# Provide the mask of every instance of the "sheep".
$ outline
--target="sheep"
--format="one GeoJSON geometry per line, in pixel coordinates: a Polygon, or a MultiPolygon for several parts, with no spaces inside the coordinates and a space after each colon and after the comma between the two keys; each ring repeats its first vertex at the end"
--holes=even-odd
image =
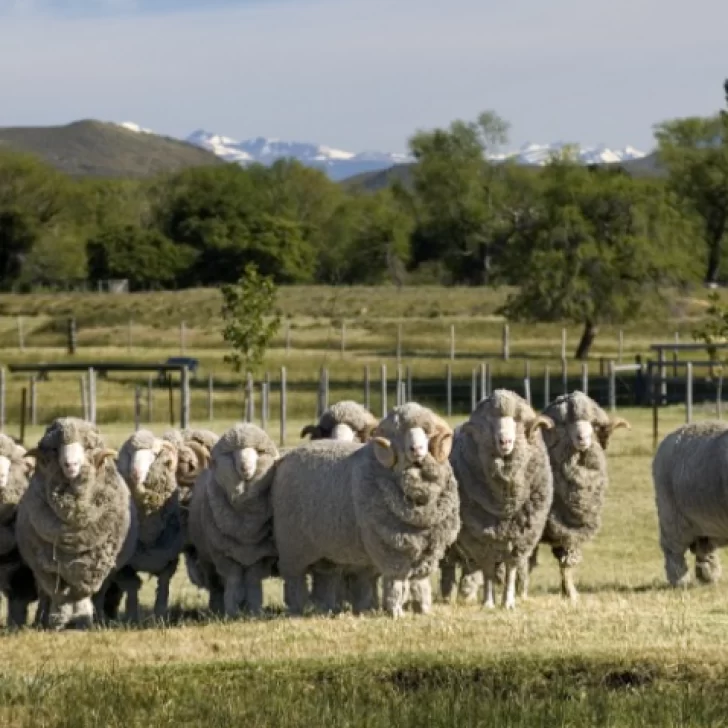
{"type": "Polygon", "coordinates": [[[127,594],[127,615],[132,623],[138,623],[140,618],[138,596],[141,585],[138,572],[148,573],[157,576],[157,584],[154,614],[157,619],[167,619],[170,582],[176,571],[183,543],[183,537],[180,516],[179,492],[176,479],[178,463],[177,449],[172,442],[155,437],[151,431],[143,429],[137,431],[126,440],[118,452],[117,467],[129,488],[135,503],[139,522],[137,543],[133,557],[114,580],[127,594]]]}
{"type": "MultiPolygon", "coordinates": [[[[554,481],[554,497],[541,542],[550,546],[560,566],[562,595],[574,603],[578,597],[573,578],[573,569],[582,561],[582,546],[594,538],[601,527],[601,514],[608,483],[607,462],[605,452],[613,432],[620,428],[630,428],[629,422],[621,418],[612,418],[589,396],[577,390],[555,399],[542,413],[554,422],[554,427],[544,431],[543,436],[548,452],[554,481]]],[[[531,569],[537,565],[537,546],[531,557],[531,569]]]]}
{"type": "MultiPolygon", "coordinates": [[[[314,564],[329,563],[333,569],[346,569],[383,577],[383,601],[386,611],[394,618],[402,616],[406,582],[410,578],[415,610],[426,614],[431,608],[429,576],[456,537],[460,524],[457,485],[448,458],[452,444],[452,431],[445,421],[423,406],[412,402],[394,408],[378,425],[371,440],[364,446],[350,442],[312,442],[285,453],[275,467],[271,495],[274,537],[278,553],[278,571],[284,579],[287,608],[293,614],[302,614],[307,600],[306,573],[314,564]]],[[[353,606],[356,614],[367,608],[366,597],[356,593],[353,606]]],[[[332,609],[336,593],[329,592],[329,603],[332,609]]]]}
{"type": "Polygon", "coordinates": [[[219,439],[217,433],[204,429],[187,429],[181,430],[171,429],[163,433],[162,438],[174,444],[177,448],[178,462],[176,477],[179,493],[181,524],[183,540],[183,552],[186,568],[190,581],[199,588],[209,588],[207,580],[198,570],[195,547],[190,541],[188,534],[188,526],[189,508],[196,479],[209,466],[212,449],[219,439]]]}
{"type": "Polygon", "coordinates": [[[137,537],[137,522],[133,500],[113,461],[117,453],[107,448],[99,431],[92,423],[73,417],[56,418],[46,429],[37,446],[27,454],[36,458],[36,468],[18,508],[16,532],[20,554],[32,571],[42,598],[43,624],[59,630],[67,626],[91,627],[95,610],[101,616],[106,589],[115,572],[124,566],[133,555],[137,537]]]}
{"type": "MultiPolygon", "coordinates": [[[[519,573],[526,575],[527,559],[540,540],[553,499],[553,478],[541,429],[554,427],[551,419],[535,413],[525,400],[513,391],[498,389],[479,403],[467,422],[462,425],[460,433],[454,444],[450,460],[459,485],[461,528],[454,550],[464,558],[468,573],[481,568],[485,584],[484,607],[494,608],[494,583],[499,562],[505,566],[505,586],[502,599],[503,608],[513,609],[516,602],[516,580],[519,573]]],[[[528,593],[524,575],[523,597],[528,593]]]]}
{"type": "Polygon", "coordinates": [[[370,438],[378,423],[377,418],[363,406],[353,400],[342,400],[332,405],[322,413],[317,424],[309,424],[302,429],[300,436],[304,438],[309,435],[311,440],[328,439],[342,441],[366,443],[370,438]]]}
{"type": "Polygon", "coordinates": [[[17,506],[28,486],[28,482],[35,465],[34,458],[27,455],[25,449],[5,434],[0,434],[0,587],[8,602],[8,626],[12,628],[22,627],[26,624],[29,605],[38,599],[37,590],[32,572],[22,559],[17,546],[16,531],[17,506]]]}
{"type": "Polygon", "coordinates": [[[271,575],[276,555],[272,532],[269,492],[272,467],[279,457],[278,450],[265,432],[254,424],[237,424],[223,435],[213,448],[211,466],[199,476],[194,488],[189,513],[189,537],[196,550],[197,566],[210,590],[210,607],[218,612],[220,603],[219,585],[213,578],[216,573],[223,585],[223,606],[225,615],[230,618],[237,616],[242,602],[252,614],[261,614],[263,604],[262,580],[271,575]]]}
{"type": "MultiPolygon", "coordinates": [[[[303,438],[309,436],[312,441],[326,439],[339,441],[367,443],[378,423],[378,419],[362,405],[352,400],[343,400],[333,404],[323,412],[317,423],[305,426],[299,435],[303,438]]],[[[312,601],[321,607],[326,601],[325,593],[331,586],[328,580],[333,579],[337,581],[337,609],[340,609],[344,602],[353,602],[353,590],[363,588],[363,584],[354,584],[360,577],[354,572],[333,573],[325,564],[312,568],[312,601]]],[[[370,583],[372,608],[378,608],[378,575],[373,575],[370,583]]]]}
{"type": "Polygon", "coordinates": [[[686,586],[690,580],[685,554],[688,549],[695,554],[695,576],[700,583],[713,583],[719,579],[722,569],[716,548],[728,545],[728,480],[725,471],[724,463],[728,450],[728,423],[716,421],[706,421],[681,426],[665,437],[657,448],[652,465],[652,472],[659,526],[659,542],[664,555],[666,577],[672,587],[686,586]]]}

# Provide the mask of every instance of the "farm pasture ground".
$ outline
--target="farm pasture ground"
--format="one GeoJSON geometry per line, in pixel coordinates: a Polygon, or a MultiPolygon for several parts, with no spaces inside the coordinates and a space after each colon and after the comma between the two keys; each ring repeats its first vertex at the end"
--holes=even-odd
{"type": "MultiPolygon", "coordinates": [[[[674,590],[666,586],[659,547],[650,468],[652,453],[651,411],[626,409],[619,412],[630,420],[634,428],[616,432],[608,453],[611,477],[602,532],[586,550],[576,581],[582,597],[576,607],[565,604],[558,593],[558,569],[548,550],[542,550],[529,598],[510,613],[473,606],[438,604],[430,617],[408,615],[398,622],[379,615],[289,618],[281,614],[281,585],[275,580],[267,586],[268,618],[211,623],[200,613],[205,595],[189,584],[182,564],[172,587],[173,623],[167,626],[148,623],[138,630],[121,626],[84,633],[45,634],[31,630],[0,636],[0,725],[79,726],[229,726],[443,726],[447,725],[552,726],[712,726],[725,725],[725,692],[728,687],[728,583],[674,590]]],[[[661,409],[661,436],[684,421],[684,407],[661,409]]],[[[131,424],[102,426],[114,446],[131,431],[131,424]]],[[[696,418],[713,417],[712,408],[695,406],[696,418]]],[[[288,423],[292,445],[303,420],[288,423]]],[[[148,581],[142,599],[150,607],[154,584],[148,581]]],[[[215,421],[212,428],[221,431],[231,422],[215,421]]],[[[30,443],[41,433],[39,426],[28,433],[30,443]]]]}

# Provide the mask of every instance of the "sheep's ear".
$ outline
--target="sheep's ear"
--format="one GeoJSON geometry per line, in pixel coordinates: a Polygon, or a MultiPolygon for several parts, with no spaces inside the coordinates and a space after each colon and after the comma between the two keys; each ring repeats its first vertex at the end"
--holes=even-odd
{"type": "Polygon", "coordinates": [[[429,441],[429,451],[438,463],[444,463],[449,457],[452,449],[453,441],[453,433],[446,430],[438,429],[429,441]]]}
{"type": "Polygon", "coordinates": [[[387,438],[382,437],[374,437],[372,441],[375,455],[380,464],[387,468],[393,468],[397,460],[396,452],[391,443],[387,438]]]}
{"type": "Polygon", "coordinates": [[[302,439],[310,435],[312,440],[314,435],[316,432],[317,428],[315,425],[309,424],[304,427],[301,431],[300,436],[302,439]]]}
{"type": "Polygon", "coordinates": [[[110,457],[113,458],[119,457],[117,451],[107,448],[98,451],[94,454],[93,459],[94,465],[97,470],[103,465],[105,460],[110,457]]]}
{"type": "Polygon", "coordinates": [[[24,470],[27,477],[31,477],[36,467],[36,458],[32,456],[28,456],[27,454],[22,457],[24,468],[24,470]]]}
{"type": "Polygon", "coordinates": [[[47,470],[47,461],[40,449],[36,447],[25,452],[22,459],[27,463],[32,463],[34,467],[30,468],[26,467],[26,471],[29,475],[36,470],[47,470]]]}
{"type": "Polygon", "coordinates": [[[526,433],[527,439],[531,440],[539,428],[550,429],[554,428],[554,423],[552,419],[544,415],[538,415],[533,419],[526,423],[526,433]]]}

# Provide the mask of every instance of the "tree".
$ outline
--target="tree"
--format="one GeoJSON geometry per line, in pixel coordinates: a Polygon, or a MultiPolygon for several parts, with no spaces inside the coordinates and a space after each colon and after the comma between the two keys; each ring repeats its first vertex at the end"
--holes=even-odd
{"type": "Polygon", "coordinates": [[[131,288],[163,287],[175,283],[181,274],[190,266],[195,256],[194,251],[186,246],[174,244],[157,230],[146,230],[130,225],[110,227],[88,241],[87,248],[89,275],[94,280],[113,278],[128,279],[131,288]]]}
{"type": "Polygon", "coordinates": [[[280,326],[280,313],[275,311],[276,289],[271,276],[261,275],[254,264],[249,263],[237,283],[224,285],[220,288],[223,297],[222,316],[225,323],[223,330],[223,337],[234,352],[223,358],[237,373],[252,371],[261,364],[267,347],[280,326]]]}
{"type": "Polygon", "coordinates": [[[417,227],[413,239],[413,255],[416,263],[443,259],[454,281],[481,284],[488,281],[492,275],[494,246],[501,215],[501,166],[488,161],[485,156],[494,153],[507,141],[508,123],[489,110],[481,114],[475,122],[454,121],[449,128],[418,132],[410,140],[410,149],[417,162],[413,172],[414,208],[417,218],[417,227]]]}
{"type": "MultiPolygon", "coordinates": [[[[710,304],[706,312],[706,317],[693,332],[693,340],[705,343],[710,362],[718,361],[717,344],[725,344],[728,340],[728,309],[721,302],[718,291],[714,291],[709,294],[710,304]]],[[[711,377],[713,373],[711,364],[711,377]]]]}
{"type": "Polygon", "coordinates": [[[509,249],[509,265],[521,289],[509,297],[503,311],[508,317],[519,320],[566,320],[584,324],[584,332],[575,357],[586,358],[600,322],[623,321],[637,317],[661,286],[694,280],[697,274],[690,248],[694,230],[682,216],[670,192],[654,182],[641,181],[610,171],[590,170],[566,160],[556,158],[544,169],[541,195],[531,228],[524,234],[516,235],[509,249]]]}
{"type": "MultiPolygon", "coordinates": [[[[723,249],[728,231],[728,113],[722,111],[708,118],[690,117],[664,122],[655,126],[659,158],[668,169],[670,185],[701,221],[707,252],[704,280],[708,283],[716,283],[720,274],[723,249]]],[[[724,85],[728,105],[728,80],[724,85]]]]}

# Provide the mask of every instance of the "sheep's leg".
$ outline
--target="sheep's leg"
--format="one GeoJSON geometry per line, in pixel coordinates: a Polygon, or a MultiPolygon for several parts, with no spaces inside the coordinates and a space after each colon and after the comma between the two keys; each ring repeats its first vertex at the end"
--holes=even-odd
{"type": "Polygon", "coordinates": [[[719,556],[716,546],[707,538],[699,538],[695,544],[695,572],[697,580],[704,584],[711,584],[718,581],[722,572],[719,556]]]}
{"type": "Polygon", "coordinates": [[[50,626],[49,621],[51,606],[51,601],[49,596],[43,593],[40,593],[38,599],[35,616],[33,624],[34,628],[48,629],[50,626]]]}
{"type": "Polygon", "coordinates": [[[223,615],[225,611],[224,598],[224,590],[221,586],[213,585],[209,591],[208,608],[211,613],[219,617],[223,615]]]}
{"type": "Polygon", "coordinates": [[[529,558],[528,563],[528,568],[529,572],[536,568],[539,564],[538,556],[539,552],[539,547],[540,546],[536,545],[529,558]]]}
{"type": "Polygon", "coordinates": [[[494,579],[490,578],[486,578],[484,584],[484,599],[483,604],[485,608],[491,609],[495,607],[494,589],[495,585],[494,583],[494,579]]]}
{"type": "Polygon", "coordinates": [[[51,599],[51,602],[48,615],[48,625],[51,630],[59,631],[65,628],[72,620],[74,611],[74,603],[58,603],[51,599]]]}
{"type": "Polygon", "coordinates": [[[130,571],[125,573],[118,578],[118,582],[120,586],[126,594],[126,602],[125,617],[126,621],[132,624],[139,624],[141,620],[139,600],[139,595],[142,585],[141,578],[135,573],[130,571]]]}
{"type": "Polygon", "coordinates": [[[314,569],[312,572],[312,586],[311,595],[313,604],[317,610],[326,614],[335,613],[339,594],[346,591],[346,582],[345,575],[338,571],[326,569],[314,569]]]}
{"type": "Polygon", "coordinates": [[[371,598],[371,610],[380,610],[379,587],[379,577],[380,576],[376,575],[371,578],[370,582],[371,598]]]}
{"type": "Polygon", "coordinates": [[[303,615],[308,598],[308,589],[306,575],[301,575],[284,577],[284,599],[289,612],[293,615],[303,615]]]}
{"type": "Polygon", "coordinates": [[[664,560],[666,576],[669,583],[674,587],[679,587],[686,586],[690,580],[688,567],[684,551],[673,551],[663,547],[664,560]]]}
{"type": "Polygon", "coordinates": [[[530,578],[529,569],[529,563],[526,559],[518,563],[516,571],[517,572],[516,581],[516,589],[518,596],[524,600],[528,599],[529,576],[530,578]]]}
{"type": "Polygon", "coordinates": [[[170,591],[170,584],[178,566],[178,560],[174,558],[157,576],[157,582],[154,609],[155,618],[162,620],[166,620],[168,616],[169,595],[170,591]]]}
{"type": "Polygon", "coordinates": [[[456,565],[454,561],[443,559],[440,564],[440,591],[441,599],[446,602],[451,602],[453,589],[456,581],[456,565]]]}
{"type": "Polygon", "coordinates": [[[85,598],[73,604],[73,615],[72,619],[74,628],[80,630],[85,630],[89,629],[93,626],[94,614],[94,606],[91,598],[85,598]]]}
{"type": "Polygon", "coordinates": [[[578,593],[575,587],[574,580],[574,571],[572,566],[563,563],[560,564],[561,586],[561,593],[563,597],[569,599],[572,603],[576,603],[578,600],[578,593]]]}
{"type": "Polygon", "coordinates": [[[429,578],[421,578],[423,579],[410,580],[411,597],[414,611],[419,614],[430,614],[432,607],[432,592],[431,583],[429,578]]]}
{"type": "Polygon", "coordinates": [[[27,622],[28,612],[30,601],[23,596],[19,596],[11,592],[7,595],[8,607],[8,627],[12,629],[17,629],[25,626],[27,622]]]}
{"type": "Polygon", "coordinates": [[[459,596],[462,601],[467,604],[475,602],[477,599],[479,587],[483,584],[483,575],[480,569],[469,573],[464,572],[461,577],[459,585],[459,596]]]}
{"type": "Polygon", "coordinates": [[[240,609],[240,604],[243,600],[245,586],[242,566],[236,564],[227,575],[224,581],[224,604],[225,616],[231,619],[238,616],[240,609]]]}
{"type": "Polygon", "coordinates": [[[516,581],[518,572],[516,564],[510,562],[505,565],[505,587],[502,600],[502,606],[507,609],[511,609],[515,608],[516,598],[516,581]]]}
{"type": "Polygon", "coordinates": [[[352,574],[350,580],[350,590],[352,610],[355,615],[359,615],[366,611],[374,609],[374,591],[377,585],[376,578],[373,579],[368,571],[352,574]]]}
{"type": "Polygon", "coordinates": [[[383,600],[386,611],[393,618],[398,618],[404,615],[403,605],[405,600],[405,591],[409,591],[408,586],[408,581],[389,577],[383,577],[383,600]]]}
{"type": "Polygon", "coordinates": [[[263,611],[263,602],[264,598],[263,591],[263,582],[265,575],[264,569],[258,564],[257,564],[245,570],[244,581],[246,607],[249,612],[256,616],[260,616],[263,611]]]}

